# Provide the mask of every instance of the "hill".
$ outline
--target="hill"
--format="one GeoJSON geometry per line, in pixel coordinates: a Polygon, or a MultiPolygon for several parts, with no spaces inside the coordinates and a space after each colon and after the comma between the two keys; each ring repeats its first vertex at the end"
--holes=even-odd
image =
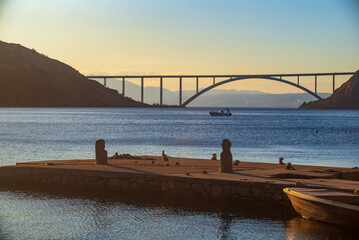
{"type": "Polygon", "coordinates": [[[115,90],[107,88],[96,81],[90,80],[68,65],[56,60],[50,58],[33,50],[24,47],[18,44],[11,44],[0,41],[0,107],[139,107],[147,105],[122,96],[115,90]]]}
{"type": "Polygon", "coordinates": [[[332,95],[325,99],[329,105],[326,105],[322,102],[318,100],[307,103],[304,102],[299,108],[304,109],[329,109],[327,108],[334,109],[359,109],[359,71],[357,71],[348,81],[343,84],[340,88],[336,89],[332,95]]]}

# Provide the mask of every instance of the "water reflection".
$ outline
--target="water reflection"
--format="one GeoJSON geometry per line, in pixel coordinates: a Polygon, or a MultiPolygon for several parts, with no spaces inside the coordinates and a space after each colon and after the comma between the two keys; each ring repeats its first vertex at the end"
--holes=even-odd
{"type": "Polygon", "coordinates": [[[127,194],[111,196],[67,195],[17,191],[13,192],[0,190],[0,239],[247,239],[355,239],[355,231],[308,220],[293,216],[288,210],[280,207],[264,205],[248,202],[237,202],[233,204],[187,201],[183,199],[153,199],[149,197],[133,196],[127,194]]]}
{"type": "Polygon", "coordinates": [[[220,225],[218,229],[218,238],[221,239],[229,239],[231,232],[231,225],[233,218],[230,214],[226,213],[220,213],[219,215],[220,225]]]}
{"type": "Polygon", "coordinates": [[[285,223],[287,239],[346,239],[358,239],[357,234],[354,229],[341,226],[332,225],[308,219],[303,218],[298,216],[290,220],[285,223]]]}

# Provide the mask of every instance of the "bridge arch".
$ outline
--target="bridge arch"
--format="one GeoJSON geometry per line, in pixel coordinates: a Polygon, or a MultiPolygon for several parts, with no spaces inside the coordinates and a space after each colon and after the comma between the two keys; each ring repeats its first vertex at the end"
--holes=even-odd
{"type": "Polygon", "coordinates": [[[243,76],[239,77],[236,77],[219,82],[208,87],[203,89],[191,97],[182,104],[181,107],[185,107],[195,99],[204,93],[216,87],[232,82],[241,80],[252,79],[262,79],[276,81],[288,84],[298,88],[310,94],[319,100],[324,102],[327,106],[329,104],[328,103],[318,95],[310,90],[299,85],[286,80],[269,76],[243,76]]]}

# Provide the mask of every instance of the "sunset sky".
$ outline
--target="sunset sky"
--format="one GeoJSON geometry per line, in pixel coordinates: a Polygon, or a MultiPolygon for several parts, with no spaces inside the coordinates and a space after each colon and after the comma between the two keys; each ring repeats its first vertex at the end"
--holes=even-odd
{"type": "MultiPolygon", "coordinates": [[[[359,1],[353,0],[240,0],[236,1],[228,0],[174,0],[170,1],[158,0],[0,0],[0,40],[15,43],[31,48],[70,65],[85,75],[94,74],[256,74],[357,71],[359,68],[359,1]]],[[[295,92],[303,91],[281,83],[253,80],[223,85],[224,89],[236,89],[257,90],[274,93],[295,92]]],[[[318,92],[330,92],[332,87],[330,78],[321,77],[319,81],[318,92]]],[[[178,82],[173,80],[165,83],[165,87],[175,91],[178,87],[178,82]]],[[[184,83],[184,89],[194,89],[194,82],[189,80],[184,83]]],[[[314,86],[309,78],[302,81],[310,88],[314,86]]],[[[148,81],[146,85],[158,85],[158,81],[148,81]]],[[[341,83],[349,77],[339,78],[341,83]]],[[[206,86],[204,81],[201,86],[206,86]]]]}

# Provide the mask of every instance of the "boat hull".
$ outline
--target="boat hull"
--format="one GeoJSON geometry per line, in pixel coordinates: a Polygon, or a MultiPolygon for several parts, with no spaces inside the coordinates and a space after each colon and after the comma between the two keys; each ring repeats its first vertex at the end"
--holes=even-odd
{"type": "Polygon", "coordinates": [[[224,113],[214,112],[210,112],[208,113],[212,116],[232,116],[232,114],[230,113],[224,113]]]}
{"type": "Polygon", "coordinates": [[[292,204],[292,205],[296,212],[300,214],[302,217],[312,219],[323,222],[334,224],[344,225],[359,226],[359,206],[352,205],[325,199],[309,196],[302,194],[298,194],[288,191],[288,189],[284,189],[284,191],[287,195],[292,204]]]}

